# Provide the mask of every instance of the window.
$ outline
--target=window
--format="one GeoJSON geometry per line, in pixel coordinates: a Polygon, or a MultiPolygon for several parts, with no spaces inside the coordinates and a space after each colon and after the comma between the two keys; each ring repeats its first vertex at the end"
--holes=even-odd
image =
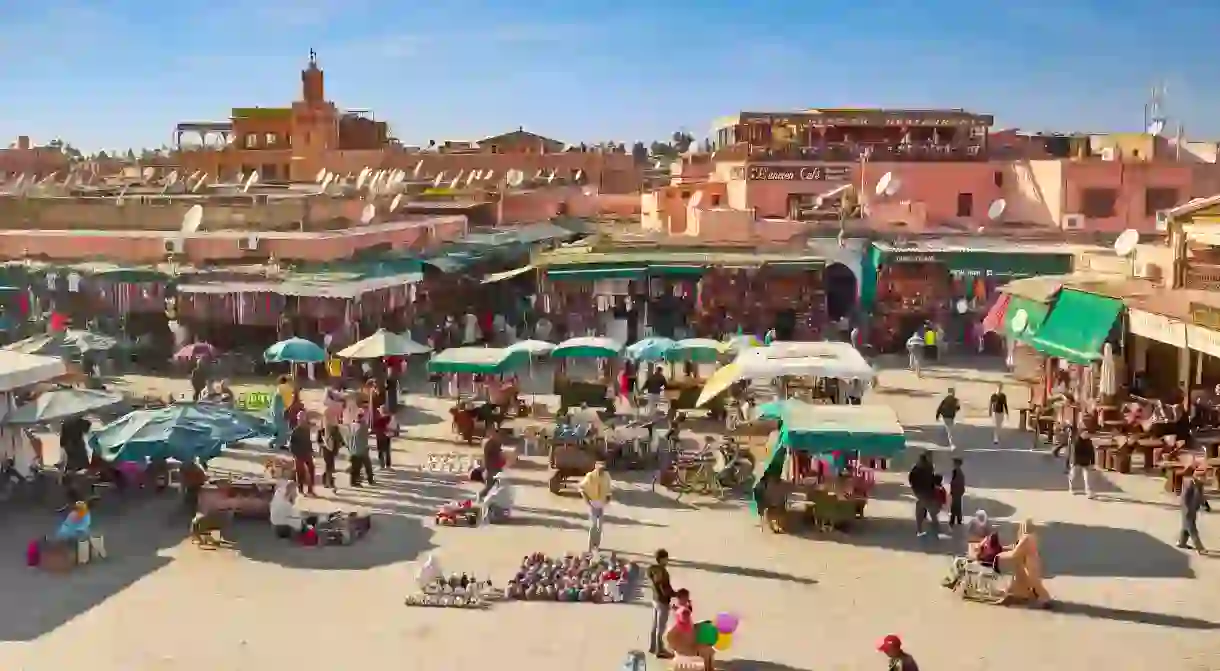
{"type": "Polygon", "coordinates": [[[718,207],[721,203],[721,197],[718,193],[711,196],[711,207],[718,207]]]}
{"type": "Polygon", "coordinates": [[[267,147],[272,147],[278,144],[278,135],[274,133],[266,133],[264,136],[264,145],[267,147]]]}
{"type": "Polygon", "coordinates": [[[244,136],[243,146],[247,149],[256,149],[258,146],[258,135],[253,133],[249,133],[244,136]]]}
{"type": "Polygon", "coordinates": [[[266,180],[274,180],[278,179],[277,164],[263,164],[260,173],[260,178],[266,180]]]}
{"type": "Polygon", "coordinates": [[[1146,216],[1153,216],[1160,210],[1170,209],[1178,204],[1178,191],[1174,188],[1167,188],[1151,187],[1146,189],[1145,198],[1145,212],[1146,216]]]}
{"type": "Polygon", "coordinates": [[[1003,172],[999,171],[995,171],[993,174],[993,180],[996,187],[1003,187],[1004,181],[1004,176],[1003,172]]]}
{"type": "Polygon", "coordinates": [[[961,217],[971,217],[973,212],[973,193],[959,193],[957,197],[957,212],[956,216],[961,217]]]}
{"type": "Polygon", "coordinates": [[[691,192],[686,190],[685,190],[680,193],[680,197],[684,200],[688,200],[691,196],[691,192]]]}
{"type": "Polygon", "coordinates": [[[1080,191],[1080,213],[1089,218],[1107,218],[1115,216],[1118,190],[1110,188],[1085,188],[1080,191]]]}

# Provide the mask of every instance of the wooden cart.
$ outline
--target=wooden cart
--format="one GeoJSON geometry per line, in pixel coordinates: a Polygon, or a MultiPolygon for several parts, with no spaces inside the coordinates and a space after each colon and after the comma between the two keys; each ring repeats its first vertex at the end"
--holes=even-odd
{"type": "Polygon", "coordinates": [[[599,382],[580,381],[567,379],[557,379],[554,386],[555,392],[559,397],[559,414],[564,414],[569,408],[580,407],[583,403],[591,407],[600,407],[611,413],[615,411],[613,399],[608,394],[609,388],[607,384],[599,382]]]}
{"type": "Polygon", "coordinates": [[[599,455],[588,441],[552,443],[550,455],[550,466],[554,471],[549,481],[549,488],[552,493],[557,495],[561,494],[565,483],[572,477],[581,477],[593,470],[599,455]]]}

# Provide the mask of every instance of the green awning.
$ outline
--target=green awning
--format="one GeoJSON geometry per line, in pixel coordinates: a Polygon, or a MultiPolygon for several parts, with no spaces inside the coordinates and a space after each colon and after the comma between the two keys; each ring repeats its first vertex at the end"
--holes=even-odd
{"type": "Polygon", "coordinates": [[[1048,304],[1017,296],[1011,296],[1003,320],[1003,333],[1024,342],[1030,341],[1041,329],[1050,309],[1048,304]],[[1013,321],[1018,312],[1024,310],[1026,326],[1019,332],[1012,328],[1013,321]]]}
{"type": "Polygon", "coordinates": [[[635,279],[643,278],[648,270],[644,267],[597,267],[575,268],[552,269],[547,271],[547,278],[557,280],[635,279]]]}
{"type": "Polygon", "coordinates": [[[660,264],[660,265],[648,265],[648,274],[652,276],[702,276],[706,271],[706,267],[699,265],[686,265],[660,264]]]}
{"type": "Polygon", "coordinates": [[[1038,333],[1029,342],[1037,350],[1045,354],[1079,364],[1087,364],[1100,358],[1101,349],[1124,305],[1121,300],[1064,288],[1061,292],[1055,304],[1038,333]]]}

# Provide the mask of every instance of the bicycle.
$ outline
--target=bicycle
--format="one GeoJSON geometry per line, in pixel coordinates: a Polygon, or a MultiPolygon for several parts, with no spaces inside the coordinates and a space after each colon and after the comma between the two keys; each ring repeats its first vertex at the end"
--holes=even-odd
{"type": "Polygon", "coordinates": [[[692,454],[679,454],[675,466],[675,477],[674,488],[678,493],[677,501],[681,499],[686,492],[694,492],[722,497],[724,492],[718,476],[718,456],[714,448],[710,437],[702,449],[692,454]]]}

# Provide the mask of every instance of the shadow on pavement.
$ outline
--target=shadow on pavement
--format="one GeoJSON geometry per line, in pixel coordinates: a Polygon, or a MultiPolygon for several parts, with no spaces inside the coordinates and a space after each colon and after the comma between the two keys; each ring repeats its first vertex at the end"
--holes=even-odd
{"type": "MultiPolygon", "coordinates": [[[[1127,529],[1052,522],[1039,525],[1041,551],[1046,577],[1195,578],[1189,556],[1166,542],[1141,531],[1127,529]]],[[[927,554],[955,555],[964,553],[964,538],[942,538],[938,540],[916,536],[914,519],[867,518],[849,532],[826,535],[811,533],[794,534],[844,544],[927,554]]],[[[1003,543],[1012,544],[1016,539],[1016,522],[1002,522],[996,526],[1003,543]]],[[[943,514],[941,518],[941,533],[948,533],[943,514]]]]}
{"type": "Polygon", "coordinates": [[[0,582],[6,607],[0,610],[0,641],[31,641],[54,630],[173,561],[159,554],[160,550],[175,546],[185,538],[189,523],[177,499],[169,498],[124,502],[109,498],[92,512],[94,532],[104,536],[108,558],[96,561],[63,574],[56,574],[25,566],[26,545],[32,540],[53,533],[63,516],[45,511],[12,510],[4,518],[5,533],[0,544],[0,582]]]}
{"type": "MultiPolygon", "coordinates": [[[[766,580],[795,583],[801,585],[816,585],[818,581],[812,578],[777,572],[766,569],[759,569],[747,567],[731,566],[705,562],[682,560],[671,557],[668,564],[671,569],[690,569],[713,573],[766,580]]],[[[621,556],[636,557],[641,563],[652,563],[653,556],[635,552],[619,552],[615,553],[621,556]]]]}
{"type": "Polygon", "coordinates": [[[1055,602],[1053,612],[1057,613],[1123,622],[1173,628],[1195,630],[1211,630],[1220,629],[1220,623],[1185,616],[1120,609],[1090,604],[1071,602],[1055,602]]]}
{"type": "Polygon", "coordinates": [[[363,570],[403,562],[413,561],[435,546],[430,542],[433,532],[419,519],[401,514],[385,513],[373,513],[372,528],[368,534],[350,546],[329,546],[307,547],[292,541],[276,537],[271,526],[263,521],[239,521],[226,531],[225,537],[233,542],[235,551],[253,561],[276,564],[288,568],[320,570],[363,570]]]}
{"type": "Polygon", "coordinates": [[[413,405],[404,405],[395,413],[400,425],[404,430],[412,427],[433,425],[443,423],[450,419],[413,405]]]}
{"type": "Polygon", "coordinates": [[[732,660],[717,661],[716,666],[720,671],[809,671],[809,669],[796,667],[781,663],[763,660],[732,659],[732,660]]]}

